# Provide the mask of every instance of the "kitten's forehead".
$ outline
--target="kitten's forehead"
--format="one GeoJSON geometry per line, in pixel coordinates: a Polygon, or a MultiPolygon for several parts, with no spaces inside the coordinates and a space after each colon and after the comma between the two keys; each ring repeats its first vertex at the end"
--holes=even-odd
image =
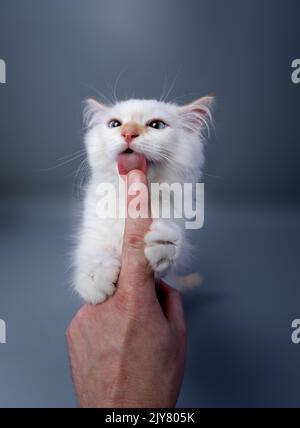
{"type": "Polygon", "coordinates": [[[146,117],[156,117],[174,114],[176,110],[176,105],[174,105],[154,100],[147,100],[131,99],[133,100],[123,101],[118,103],[112,107],[113,112],[129,120],[139,121],[146,117]]]}

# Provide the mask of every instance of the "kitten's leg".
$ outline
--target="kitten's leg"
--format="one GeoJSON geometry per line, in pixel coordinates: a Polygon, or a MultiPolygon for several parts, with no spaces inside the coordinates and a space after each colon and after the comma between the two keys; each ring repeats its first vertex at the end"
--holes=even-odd
{"type": "Polygon", "coordinates": [[[76,254],[75,263],[76,265],[74,283],[75,289],[82,298],[88,303],[97,304],[103,302],[114,293],[116,284],[120,270],[120,256],[118,248],[114,248],[110,245],[105,245],[102,238],[101,244],[97,243],[94,237],[86,236],[80,244],[76,254]]]}
{"type": "Polygon", "coordinates": [[[93,263],[79,263],[75,273],[75,289],[82,298],[88,303],[96,304],[104,302],[109,296],[113,295],[120,270],[120,261],[105,251],[102,254],[98,254],[98,259],[93,263]]]}
{"type": "Polygon", "coordinates": [[[150,231],[145,236],[145,255],[157,277],[161,277],[167,274],[170,269],[175,266],[176,263],[180,256],[181,250],[183,246],[183,239],[184,239],[182,231],[179,225],[171,221],[158,219],[153,221],[150,227],[150,231]]]}

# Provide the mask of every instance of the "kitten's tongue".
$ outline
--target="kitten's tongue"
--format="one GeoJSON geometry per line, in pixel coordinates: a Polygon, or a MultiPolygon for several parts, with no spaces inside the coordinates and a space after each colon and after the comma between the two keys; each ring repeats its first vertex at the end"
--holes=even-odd
{"type": "Polygon", "coordinates": [[[121,153],[118,157],[118,170],[120,175],[126,175],[131,171],[135,169],[137,169],[143,171],[146,175],[147,169],[147,165],[146,160],[144,155],[133,152],[131,153],[121,153]]]}

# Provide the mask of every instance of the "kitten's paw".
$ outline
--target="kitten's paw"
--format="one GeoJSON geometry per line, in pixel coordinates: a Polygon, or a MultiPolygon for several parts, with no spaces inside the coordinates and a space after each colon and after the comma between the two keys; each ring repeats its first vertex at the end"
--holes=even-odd
{"type": "Polygon", "coordinates": [[[120,261],[106,256],[101,259],[98,264],[89,269],[84,272],[77,272],[76,279],[76,290],[79,294],[87,303],[96,304],[102,303],[115,293],[115,285],[117,281],[120,269],[120,261]]]}
{"type": "Polygon", "coordinates": [[[178,256],[181,242],[181,230],[175,223],[162,221],[163,220],[154,220],[150,227],[150,231],[145,236],[145,255],[156,275],[160,277],[164,276],[174,264],[178,256]]]}

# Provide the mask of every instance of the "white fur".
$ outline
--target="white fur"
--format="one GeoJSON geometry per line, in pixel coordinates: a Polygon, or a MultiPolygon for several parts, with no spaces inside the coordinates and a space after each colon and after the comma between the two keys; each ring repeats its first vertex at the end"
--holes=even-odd
{"type": "MultiPolygon", "coordinates": [[[[118,183],[117,157],[127,146],[118,128],[110,128],[106,125],[112,119],[117,119],[125,123],[133,120],[143,126],[152,119],[163,119],[169,126],[161,130],[148,128],[147,132],[134,139],[132,147],[136,151],[144,154],[150,162],[147,173],[149,182],[162,183],[195,183],[201,175],[204,160],[202,132],[210,119],[210,108],[213,101],[212,97],[205,97],[185,106],[151,100],[132,100],[120,102],[112,106],[105,106],[93,100],[87,100],[84,113],[87,127],[85,140],[91,172],[91,176],[86,191],[84,214],[75,255],[74,285],[76,290],[86,302],[96,304],[102,302],[113,294],[120,269],[120,265],[124,226],[124,219],[114,219],[102,220],[97,216],[96,209],[97,201],[96,190],[99,183],[118,183]]],[[[183,260],[188,247],[185,237],[183,222],[163,219],[153,220],[150,230],[145,236],[145,254],[156,275],[161,277],[178,265],[179,260],[183,260]]]]}

